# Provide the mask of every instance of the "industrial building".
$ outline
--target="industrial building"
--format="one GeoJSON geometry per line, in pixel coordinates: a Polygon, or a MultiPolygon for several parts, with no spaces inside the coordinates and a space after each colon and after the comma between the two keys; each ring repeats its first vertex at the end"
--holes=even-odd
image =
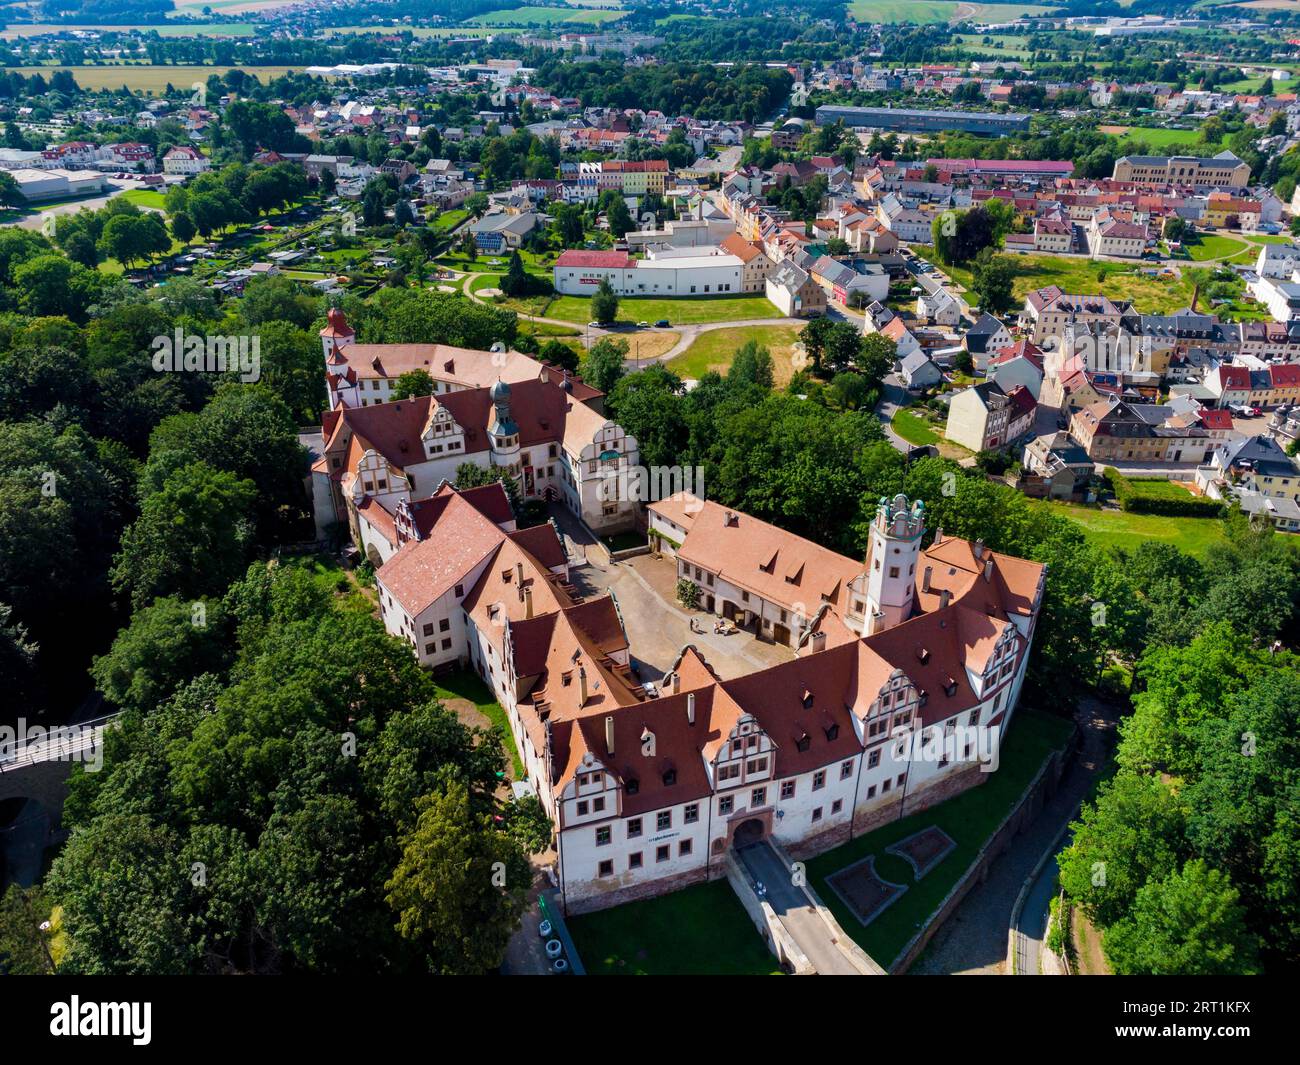
{"type": "Polygon", "coordinates": [[[978,135],[1003,136],[1018,132],[1027,132],[1030,127],[1030,115],[1026,113],[1005,113],[952,110],[930,110],[829,105],[822,105],[816,109],[815,119],[818,126],[831,125],[841,121],[848,127],[877,129],[898,132],[933,133],[953,130],[978,135]]]}

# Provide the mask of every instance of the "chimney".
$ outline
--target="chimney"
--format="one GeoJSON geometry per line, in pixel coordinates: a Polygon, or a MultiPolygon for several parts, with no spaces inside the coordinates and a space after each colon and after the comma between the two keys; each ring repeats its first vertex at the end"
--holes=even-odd
{"type": "Polygon", "coordinates": [[[994,559],[990,556],[985,561],[983,575],[986,582],[991,581],[991,577],[994,559]]]}
{"type": "Polygon", "coordinates": [[[985,547],[982,539],[978,539],[974,542],[973,549],[974,555],[977,561],[983,559],[985,547]]]}
{"type": "Polygon", "coordinates": [[[932,545],[938,545],[943,539],[943,533],[942,526],[937,526],[935,537],[932,545]]]}
{"type": "Polygon", "coordinates": [[[924,567],[923,574],[921,591],[924,593],[929,593],[931,588],[932,566],[928,565],[924,567]]]}
{"type": "Polygon", "coordinates": [[[821,652],[825,649],[827,637],[825,631],[819,630],[812,635],[811,642],[811,649],[813,653],[821,652]]]}
{"type": "Polygon", "coordinates": [[[522,560],[516,563],[516,579],[519,587],[522,589],[524,577],[522,560]]]}
{"type": "Polygon", "coordinates": [[[533,599],[531,586],[525,586],[524,591],[525,619],[531,619],[533,616],[533,599]]]}
{"type": "Polygon", "coordinates": [[[680,690],[680,672],[675,669],[671,675],[671,690],[673,694],[678,694],[680,690]]]}
{"type": "MultiPolygon", "coordinates": [[[[605,719],[605,735],[607,752],[611,757],[615,754],[614,733],[614,717],[608,714],[605,719]]],[[[585,674],[584,677],[584,689],[585,687],[585,674]]]]}
{"type": "Polygon", "coordinates": [[[949,604],[951,596],[951,591],[946,588],[941,590],[940,595],[940,610],[945,609],[949,604]]]}
{"type": "MultiPolygon", "coordinates": [[[[588,691],[587,686],[587,677],[584,665],[579,667],[578,673],[579,685],[579,708],[584,707],[587,700],[588,691]]],[[[607,728],[612,728],[612,718],[607,718],[607,728]]]]}
{"type": "Polygon", "coordinates": [[[695,693],[692,692],[687,694],[687,714],[688,724],[695,725],[695,693]]]}

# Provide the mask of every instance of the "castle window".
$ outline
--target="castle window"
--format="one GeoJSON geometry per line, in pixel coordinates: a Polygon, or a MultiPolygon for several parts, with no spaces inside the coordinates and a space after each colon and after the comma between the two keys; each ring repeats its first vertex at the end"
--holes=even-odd
{"type": "Polygon", "coordinates": [[[599,863],[598,870],[599,877],[607,877],[613,875],[613,860],[604,860],[599,863]]]}
{"type": "Polygon", "coordinates": [[[640,817],[631,819],[627,823],[627,838],[631,839],[640,837],[642,833],[642,820],[640,817]]]}

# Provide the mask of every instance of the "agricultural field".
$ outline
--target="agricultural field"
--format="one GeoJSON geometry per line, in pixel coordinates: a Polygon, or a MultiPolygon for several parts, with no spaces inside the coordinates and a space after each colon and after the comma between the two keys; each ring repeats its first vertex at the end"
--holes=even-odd
{"type": "Polygon", "coordinates": [[[466,25],[490,27],[501,26],[549,26],[561,24],[576,24],[596,26],[623,18],[623,9],[599,8],[592,7],[581,10],[570,8],[546,7],[526,7],[518,9],[489,12],[466,20],[466,25]]]}
{"type": "Polygon", "coordinates": [[[725,374],[739,348],[750,341],[755,341],[769,350],[773,359],[774,384],[778,388],[784,387],[801,366],[795,365],[796,357],[795,344],[803,326],[799,324],[755,326],[724,328],[702,332],[686,351],[666,364],[671,371],[681,377],[697,380],[710,370],[725,374]]]}
{"type": "Polygon", "coordinates": [[[430,27],[399,25],[387,26],[369,25],[367,26],[327,27],[321,31],[324,36],[341,35],[388,34],[409,33],[416,38],[473,38],[503,35],[517,33],[518,29],[465,26],[455,27],[430,27]]]}
{"type": "Polygon", "coordinates": [[[861,23],[940,23],[973,19],[992,22],[1042,14],[1051,8],[1031,4],[949,2],[945,0],[851,0],[847,11],[853,19],[861,23]]]}
{"type": "MultiPolygon", "coordinates": [[[[93,91],[125,87],[151,94],[161,94],[169,83],[176,88],[184,88],[205,80],[213,74],[222,75],[234,68],[227,66],[171,65],[137,65],[75,66],[28,66],[9,68],[15,72],[28,76],[39,74],[47,77],[57,70],[68,70],[82,89],[93,91]]],[[[241,68],[265,83],[285,74],[302,70],[302,66],[252,66],[241,68]]]]}
{"type": "Polygon", "coordinates": [[[250,37],[255,35],[256,30],[252,23],[193,23],[178,22],[169,24],[130,26],[95,24],[54,24],[42,23],[11,25],[0,29],[0,39],[13,40],[60,32],[87,31],[110,33],[137,30],[142,33],[157,33],[160,37],[173,38],[208,36],[215,37],[250,37]]]}

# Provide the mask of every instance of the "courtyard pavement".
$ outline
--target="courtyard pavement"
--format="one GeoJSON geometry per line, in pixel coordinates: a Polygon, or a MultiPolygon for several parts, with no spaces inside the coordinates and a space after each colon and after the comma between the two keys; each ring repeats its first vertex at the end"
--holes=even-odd
{"type": "Polygon", "coordinates": [[[762,642],[747,632],[737,630],[728,636],[713,633],[713,616],[700,611],[686,611],[675,600],[676,569],[673,559],[642,555],[623,562],[606,565],[591,558],[587,566],[571,571],[571,581],[585,597],[611,591],[619,605],[641,680],[658,681],[669,669],[683,646],[693,643],[724,681],[793,659],[793,649],[762,642]],[[691,632],[692,618],[703,631],[691,632]]]}

